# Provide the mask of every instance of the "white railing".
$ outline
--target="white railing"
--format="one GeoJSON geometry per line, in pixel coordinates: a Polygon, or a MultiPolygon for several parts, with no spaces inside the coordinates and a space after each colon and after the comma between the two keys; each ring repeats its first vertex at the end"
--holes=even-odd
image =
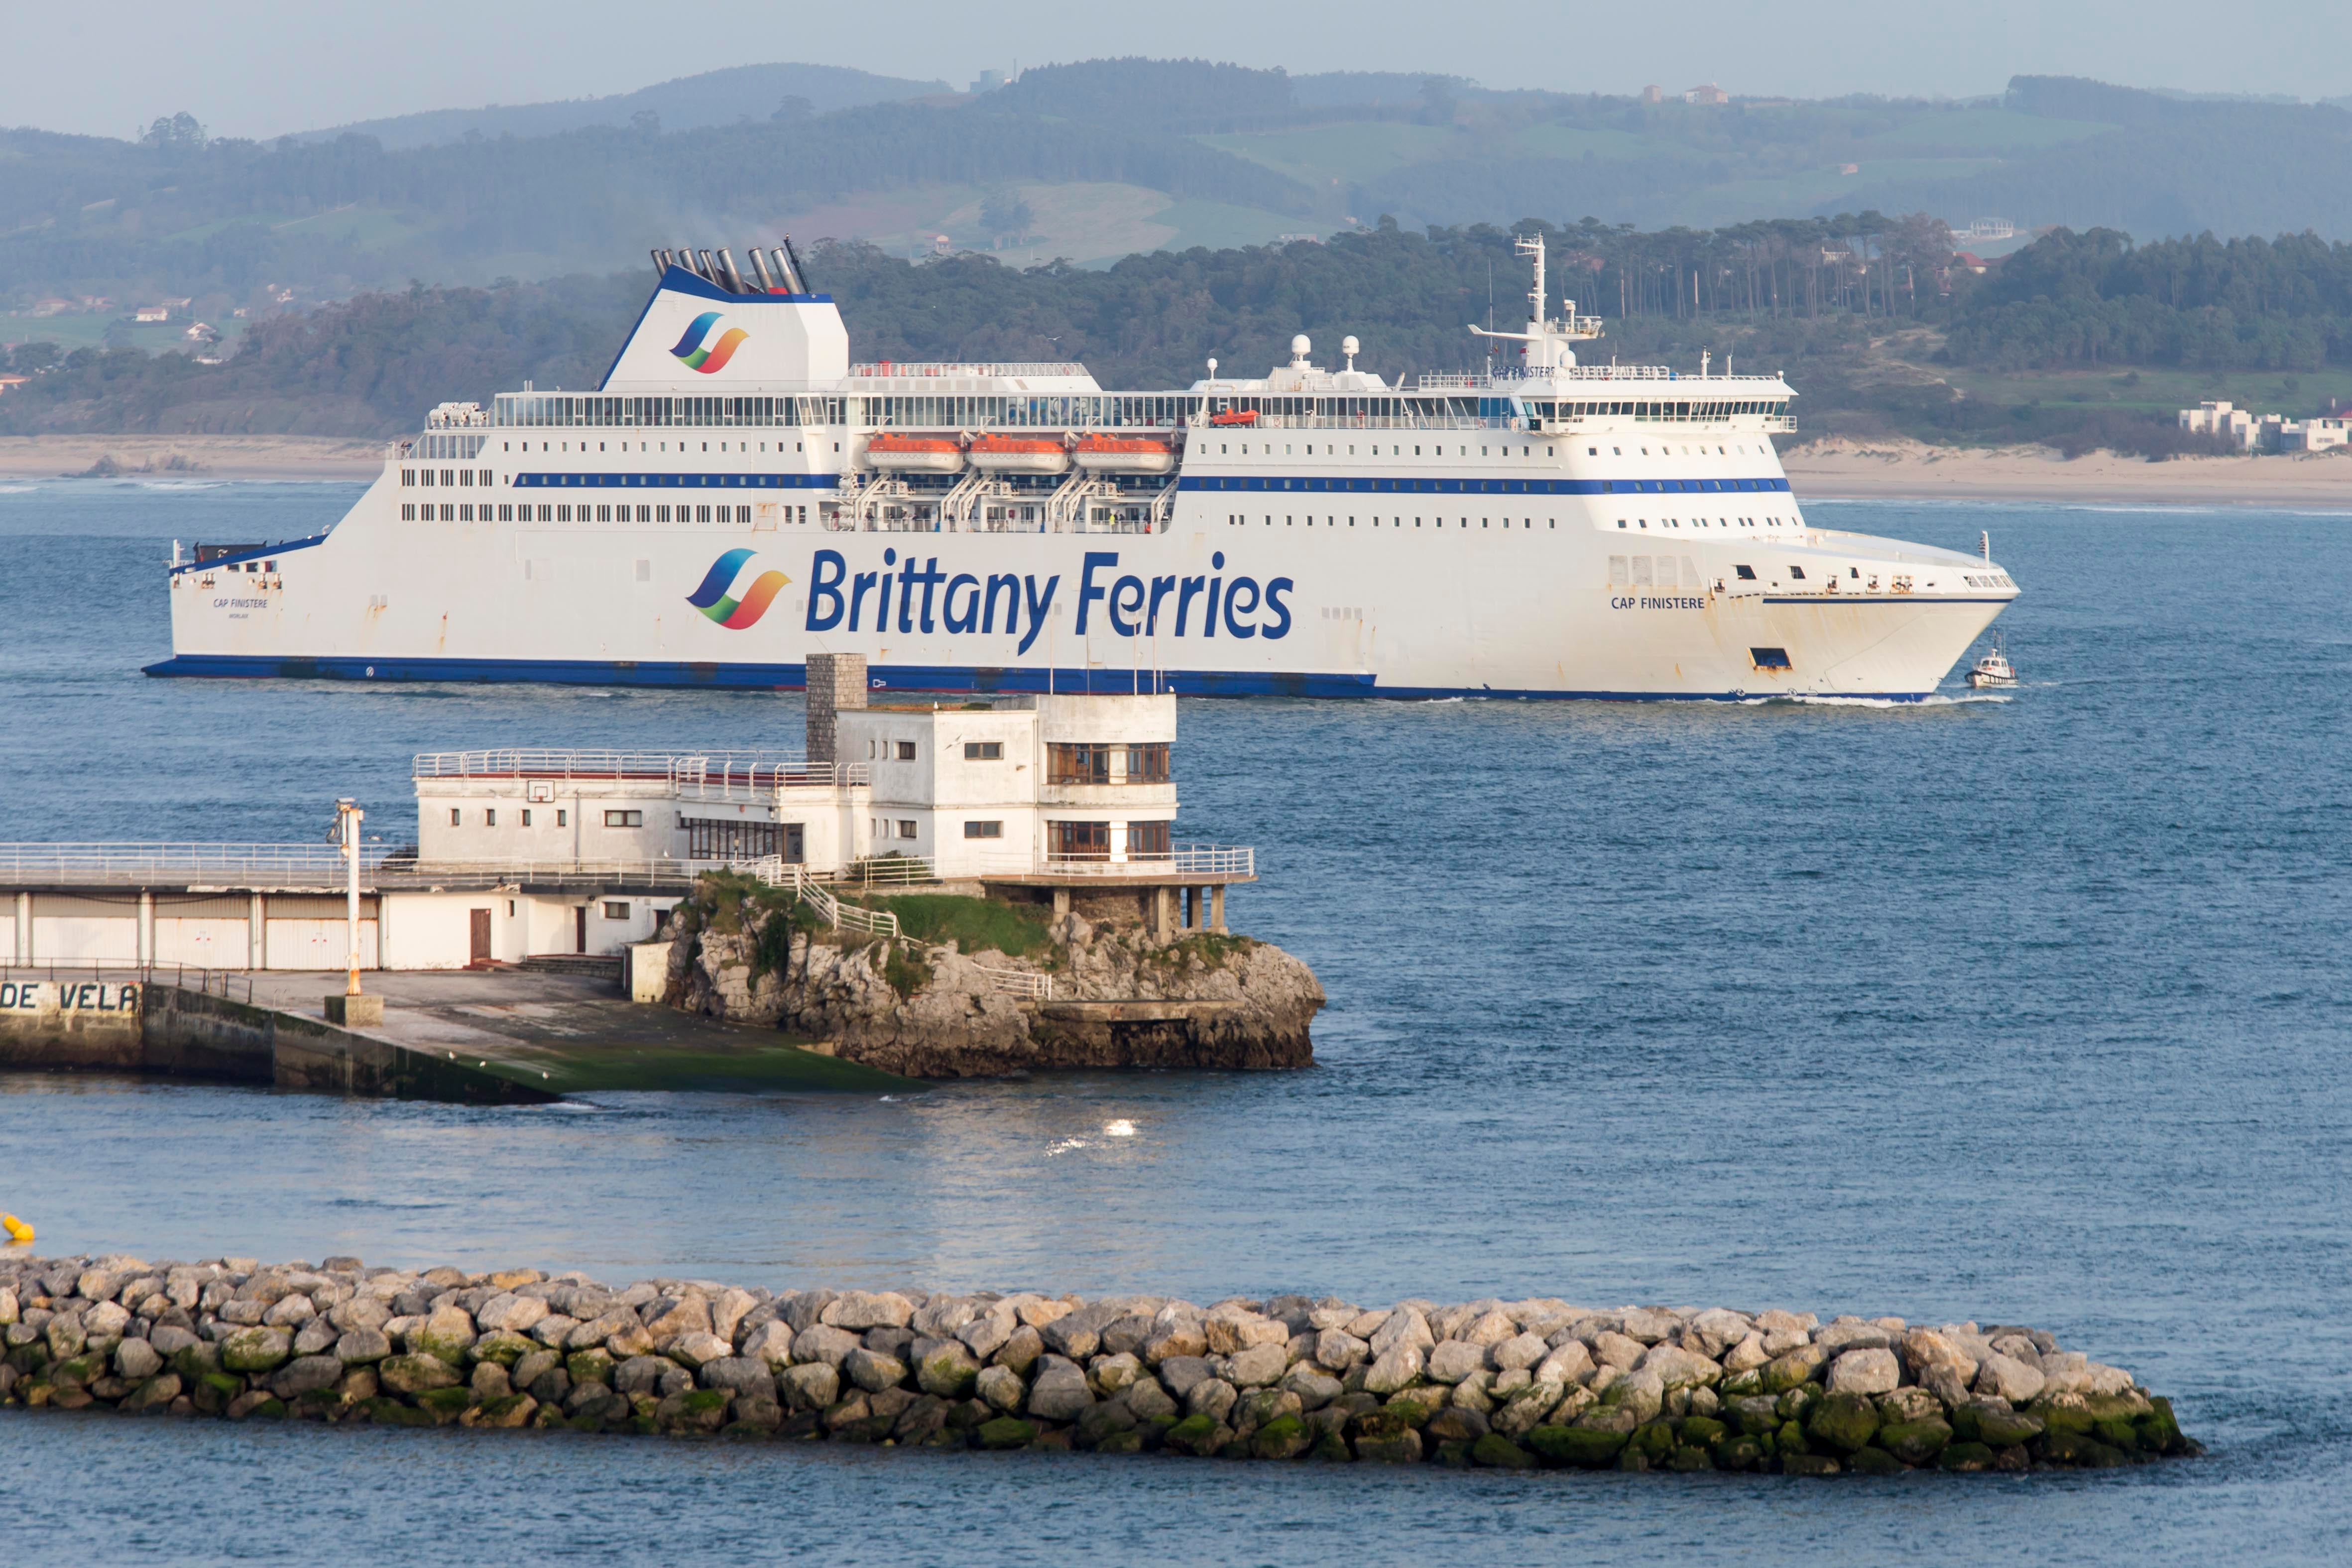
{"type": "Polygon", "coordinates": [[[1091,374],[1083,364],[1074,362],[877,362],[853,364],[848,374],[856,378],[929,377],[952,376],[973,377],[1084,377],[1091,381],[1091,374]]]}
{"type": "Polygon", "coordinates": [[[1116,861],[1106,857],[1048,855],[1038,857],[1003,855],[982,858],[983,875],[1085,879],[1149,878],[1173,880],[1194,876],[1222,879],[1255,877],[1254,847],[1202,844],[1180,844],[1162,854],[1129,852],[1116,861]]]}
{"type": "MultiPolygon", "coordinates": [[[[339,882],[346,876],[346,863],[340,847],[326,845],[184,843],[23,843],[0,845],[0,883],[49,878],[96,881],[181,880],[289,880],[339,882]]],[[[380,865],[390,852],[382,847],[362,847],[362,874],[380,865]]]]}
{"type": "Polygon", "coordinates": [[[840,782],[860,784],[870,781],[868,765],[812,761],[802,754],[766,750],[677,752],[640,752],[606,750],[499,749],[419,753],[413,760],[414,778],[499,778],[663,781],[684,790],[762,790],[791,787],[826,787],[840,782]]]}
{"type": "Polygon", "coordinates": [[[394,882],[413,884],[459,881],[513,883],[593,880],[608,884],[638,883],[670,885],[686,883],[719,863],[662,858],[637,859],[537,859],[533,858],[418,859],[404,858],[377,863],[369,879],[370,886],[394,882]]]}
{"type": "Polygon", "coordinates": [[[987,977],[998,991],[1034,1000],[1050,1001],[1053,995],[1052,977],[1030,972],[1003,969],[975,963],[972,967],[987,977]]]}

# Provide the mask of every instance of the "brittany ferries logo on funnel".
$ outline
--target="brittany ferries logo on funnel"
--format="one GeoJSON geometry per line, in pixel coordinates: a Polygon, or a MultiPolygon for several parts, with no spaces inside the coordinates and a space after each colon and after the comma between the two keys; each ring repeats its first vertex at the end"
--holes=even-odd
{"type": "Polygon", "coordinates": [[[720,312],[709,311],[697,316],[670,353],[688,368],[705,374],[715,374],[724,367],[749,334],[742,329],[730,328],[707,346],[704,341],[720,319],[720,312]]]}
{"type": "MultiPolygon", "coordinates": [[[[727,594],[738,574],[755,552],[739,547],[726,552],[715,561],[698,587],[687,600],[710,620],[730,630],[749,629],[763,616],[777,594],[790,580],[783,573],[772,571],[759,574],[740,599],[727,594]]],[[[731,344],[722,344],[723,349],[731,350],[731,344]]]]}

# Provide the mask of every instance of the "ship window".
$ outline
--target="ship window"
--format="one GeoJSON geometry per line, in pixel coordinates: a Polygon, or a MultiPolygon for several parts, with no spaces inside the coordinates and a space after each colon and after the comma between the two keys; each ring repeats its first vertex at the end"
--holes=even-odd
{"type": "Polygon", "coordinates": [[[962,837],[967,839],[983,839],[1003,838],[1003,823],[1000,820],[989,821],[966,820],[962,826],[962,837]]]}
{"type": "Polygon", "coordinates": [[[643,814],[641,810],[607,809],[604,814],[604,825],[608,827],[637,827],[643,826],[643,814]]]}
{"type": "Polygon", "coordinates": [[[612,521],[612,508],[608,505],[599,505],[596,509],[596,521],[603,522],[608,522],[612,521]]]}
{"type": "Polygon", "coordinates": [[[1755,581],[1757,574],[1751,566],[1744,564],[1735,564],[1735,572],[1740,580],[1755,581]]]}
{"type": "Polygon", "coordinates": [[[1805,581],[1805,574],[1802,566],[1791,564],[1789,569],[1790,577],[1794,580],[1805,581]]]}
{"type": "Polygon", "coordinates": [[[662,505],[655,508],[657,521],[666,523],[670,521],[670,508],[667,505],[662,505]]]}
{"type": "Polygon", "coordinates": [[[966,760],[982,761],[1003,760],[1003,743],[999,742],[968,742],[963,743],[963,755],[966,760]]]}
{"type": "Polygon", "coordinates": [[[402,505],[401,512],[403,521],[415,521],[416,510],[414,503],[402,505]]]}
{"type": "Polygon", "coordinates": [[[511,504],[501,503],[499,508],[499,521],[513,521],[513,508],[511,504]]]}
{"type": "Polygon", "coordinates": [[[1858,569],[1850,567],[1849,571],[1850,578],[1858,579],[1860,575],[1858,569]]]}
{"type": "Polygon", "coordinates": [[[413,487],[415,483],[415,470],[412,468],[403,468],[401,472],[401,484],[404,487],[413,487]]]}

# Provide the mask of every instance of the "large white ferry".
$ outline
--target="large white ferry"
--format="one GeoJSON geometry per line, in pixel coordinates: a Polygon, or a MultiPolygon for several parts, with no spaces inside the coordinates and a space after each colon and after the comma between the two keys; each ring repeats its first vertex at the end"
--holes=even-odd
{"type": "Polygon", "coordinates": [[[1794,428],[1784,379],[1576,362],[1598,321],[1548,310],[1541,240],[1521,241],[1536,274],[1525,331],[1502,333],[1508,369],[1391,385],[1370,372],[1314,365],[1305,337],[1271,374],[1158,393],[1104,392],[1077,363],[849,363],[846,330],[830,296],[811,291],[788,246],[740,268],[728,250],[655,254],[658,285],[596,392],[520,392],[436,409],[341,521],[315,536],[268,545],[205,543],[170,572],[173,653],[153,674],[798,687],[810,652],[864,654],[877,686],[908,689],[1709,699],[1807,693],[1915,700],[1931,692],[2017,590],[1999,565],[1964,553],[1812,526],[1798,506],[1769,437],[1794,428]]]}

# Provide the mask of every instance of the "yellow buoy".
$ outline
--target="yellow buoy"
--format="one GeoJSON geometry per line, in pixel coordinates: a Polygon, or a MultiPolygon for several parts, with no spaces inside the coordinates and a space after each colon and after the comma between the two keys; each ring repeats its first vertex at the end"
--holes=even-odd
{"type": "Polygon", "coordinates": [[[33,1227],[12,1214],[0,1214],[0,1227],[5,1227],[10,1241],[16,1244],[30,1243],[35,1237],[35,1231],[33,1227]]]}

